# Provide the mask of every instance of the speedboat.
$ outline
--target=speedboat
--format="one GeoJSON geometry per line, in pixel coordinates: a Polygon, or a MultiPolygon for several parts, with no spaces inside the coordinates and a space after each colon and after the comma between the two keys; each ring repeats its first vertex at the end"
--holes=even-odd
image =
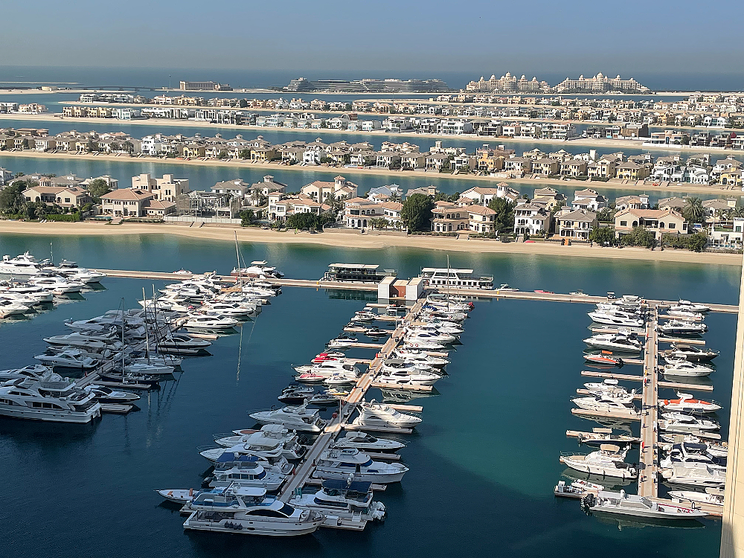
{"type": "Polygon", "coordinates": [[[351,319],[354,322],[370,322],[375,321],[378,317],[378,315],[371,311],[363,310],[361,311],[357,311],[351,319]]]}
{"type": "Polygon", "coordinates": [[[182,505],[191,502],[195,493],[194,488],[190,489],[156,489],[155,491],[166,500],[170,502],[182,505]]]}
{"type": "Polygon", "coordinates": [[[360,426],[377,426],[401,428],[412,428],[422,422],[422,418],[409,414],[403,413],[387,405],[377,403],[373,400],[370,402],[362,402],[358,404],[359,415],[352,424],[360,426]]]}
{"type": "Polygon", "coordinates": [[[307,432],[321,432],[325,426],[325,421],[320,418],[318,410],[309,410],[306,404],[298,406],[288,406],[278,409],[251,413],[249,416],[261,424],[279,424],[287,428],[307,432]]]}
{"type": "Polygon", "coordinates": [[[226,533],[283,537],[304,535],[312,533],[325,521],[325,516],[318,511],[296,508],[273,497],[267,497],[265,490],[242,486],[238,484],[226,488],[199,492],[188,505],[192,512],[183,525],[183,529],[226,533]]]}
{"type": "Polygon", "coordinates": [[[675,490],[669,491],[668,495],[674,500],[681,502],[687,502],[701,504],[707,504],[715,506],[723,506],[725,493],[722,489],[706,488],[705,492],[689,491],[679,491],[675,490]]]}
{"type": "Polygon", "coordinates": [[[231,273],[231,275],[236,276],[259,277],[265,277],[280,278],[285,277],[283,273],[278,271],[276,267],[268,265],[268,262],[264,260],[257,260],[251,262],[250,266],[245,268],[234,268],[231,273]]]}
{"type": "Polygon", "coordinates": [[[36,304],[51,303],[54,299],[53,293],[36,286],[30,285],[26,283],[11,283],[5,283],[0,287],[0,291],[5,295],[21,295],[30,298],[36,304]]]}
{"type": "Polygon", "coordinates": [[[720,425],[713,421],[696,417],[689,415],[676,412],[663,412],[658,422],[660,430],[675,433],[687,433],[710,432],[720,430],[720,425]]]}
{"type": "Polygon", "coordinates": [[[594,364],[611,366],[615,366],[622,367],[624,364],[622,358],[613,356],[603,351],[599,353],[584,353],[584,358],[586,362],[594,364]]]}
{"type": "Polygon", "coordinates": [[[419,343],[434,343],[440,345],[444,345],[456,342],[458,338],[455,335],[444,333],[437,331],[429,331],[417,327],[408,329],[405,336],[407,344],[412,345],[419,343]]]}
{"type": "Polygon", "coordinates": [[[720,352],[707,348],[703,348],[692,345],[678,344],[672,344],[671,349],[662,353],[665,358],[681,359],[685,359],[692,362],[709,362],[718,356],[720,352]]]}
{"type": "Polygon", "coordinates": [[[221,447],[201,450],[200,455],[212,463],[219,461],[222,463],[229,462],[236,462],[246,456],[254,456],[260,458],[263,467],[268,470],[273,470],[283,475],[289,475],[295,467],[282,455],[283,451],[281,440],[263,440],[258,442],[255,441],[239,444],[230,448],[221,447]]]}
{"type": "Polygon", "coordinates": [[[721,409],[721,406],[714,402],[695,399],[691,394],[677,393],[677,399],[664,399],[659,401],[659,406],[666,411],[697,414],[700,413],[712,413],[721,409]]]}
{"type": "Polygon", "coordinates": [[[326,515],[326,524],[332,527],[347,524],[359,524],[363,527],[368,521],[381,521],[385,518],[386,512],[385,505],[372,499],[374,495],[369,482],[365,482],[341,480],[324,480],[319,491],[311,493],[294,495],[288,503],[298,508],[315,510],[326,515]]]}
{"type": "Polygon", "coordinates": [[[400,482],[405,474],[409,469],[400,463],[375,462],[366,454],[354,448],[330,449],[321,453],[317,460],[317,464],[313,476],[322,479],[347,480],[351,474],[356,481],[384,484],[400,482]]]}
{"type": "Polygon", "coordinates": [[[670,483],[674,484],[694,487],[711,488],[724,488],[726,480],[726,470],[703,463],[674,463],[669,467],[661,469],[661,473],[664,479],[670,483]]]}
{"type": "Polygon", "coordinates": [[[710,375],[715,370],[708,366],[680,359],[681,360],[666,359],[667,364],[663,368],[664,375],[687,377],[705,377],[710,375]]]}
{"type": "Polygon", "coordinates": [[[384,329],[377,327],[364,328],[364,335],[371,337],[385,337],[390,335],[394,332],[392,330],[384,329]]]}
{"type": "Polygon", "coordinates": [[[21,378],[7,382],[0,387],[0,416],[53,422],[76,423],[89,423],[94,419],[101,416],[101,407],[92,394],[77,387],[75,383],[56,374],[50,372],[38,379],[28,378],[21,378]]]}
{"type": "Polygon", "coordinates": [[[673,319],[657,326],[658,331],[665,334],[682,335],[699,335],[705,333],[708,329],[706,324],[702,323],[697,323],[673,319]]]}
{"type": "Polygon", "coordinates": [[[55,367],[56,366],[68,368],[83,369],[92,369],[99,365],[99,360],[92,358],[82,351],[78,349],[70,348],[54,355],[44,354],[37,355],[33,358],[40,361],[47,366],[55,367]]]}
{"type": "Polygon", "coordinates": [[[326,360],[318,363],[307,365],[300,365],[293,368],[299,373],[311,372],[322,375],[329,376],[335,373],[347,373],[351,375],[358,376],[360,372],[359,368],[347,362],[340,360],[326,360]]]}
{"type": "Polygon", "coordinates": [[[580,499],[589,493],[597,493],[600,491],[604,490],[604,486],[581,479],[573,482],[569,485],[565,481],[561,480],[554,488],[554,495],[574,499],[580,499]]]}
{"type": "Polygon", "coordinates": [[[706,438],[704,441],[701,437],[690,434],[683,434],[661,433],[660,436],[661,441],[665,443],[660,446],[665,451],[672,448],[673,444],[684,443],[689,443],[704,444],[706,447],[706,452],[714,457],[727,458],[728,454],[728,446],[726,442],[717,442],[706,438]]]}
{"type": "Polygon", "coordinates": [[[343,449],[351,448],[376,453],[394,452],[405,447],[405,444],[394,440],[375,437],[367,433],[360,431],[347,431],[344,437],[340,437],[334,442],[333,447],[343,449]]]}
{"type": "Polygon", "coordinates": [[[590,474],[608,477],[627,479],[633,479],[637,478],[637,470],[633,465],[629,464],[624,461],[629,447],[627,446],[621,451],[619,446],[611,444],[602,444],[599,450],[586,454],[579,454],[565,455],[560,457],[560,462],[572,469],[582,472],[590,474]]]}
{"type": "Polygon", "coordinates": [[[583,340],[584,343],[594,348],[616,352],[635,353],[640,353],[643,347],[641,343],[637,338],[622,334],[598,334],[583,340]]]}
{"type": "Polygon", "coordinates": [[[688,507],[673,503],[669,504],[660,502],[644,497],[626,493],[622,491],[614,492],[600,491],[597,495],[587,494],[582,500],[582,507],[592,513],[638,517],[650,519],[677,520],[693,520],[706,517],[707,513],[693,507],[688,507]]]}
{"type": "Polygon", "coordinates": [[[229,317],[239,319],[246,318],[255,313],[255,305],[250,305],[234,303],[218,302],[210,302],[204,304],[200,310],[212,313],[219,316],[229,317]]]}

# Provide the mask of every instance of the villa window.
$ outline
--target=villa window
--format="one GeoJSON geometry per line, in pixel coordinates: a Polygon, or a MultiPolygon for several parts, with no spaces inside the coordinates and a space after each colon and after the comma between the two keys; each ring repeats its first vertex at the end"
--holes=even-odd
{"type": "Polygon", "coordinates": [[[669,224],[668,228],[670,229],[674,229],[676,228],[676,224],[674,223],[669,223],[669,224]]]}

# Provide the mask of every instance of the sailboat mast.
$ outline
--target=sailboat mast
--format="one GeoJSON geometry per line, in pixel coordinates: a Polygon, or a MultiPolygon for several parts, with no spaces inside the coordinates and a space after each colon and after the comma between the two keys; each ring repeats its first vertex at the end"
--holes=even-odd
{"type": "Polygon", "coordinates": [[[235,242],[237,270],[237,281],[242,287],[242,273],[239,248],[237,233],[238,232],[234,231],[235,242]]]}
{"type": "MultiPolygon", "coordinates": [[[[147,298],[145,293],[145,289],[143,285],[142,289],[144,304],[144,309],[145,321],[144,319],[145,327],[145,331],[146,343],[145,348],[147,361],[150,365],[149,340],[149,327],[147,318],[148,310],[147,298]]],[[[153,302],[154,305],[154,299],[153,302]]]]}

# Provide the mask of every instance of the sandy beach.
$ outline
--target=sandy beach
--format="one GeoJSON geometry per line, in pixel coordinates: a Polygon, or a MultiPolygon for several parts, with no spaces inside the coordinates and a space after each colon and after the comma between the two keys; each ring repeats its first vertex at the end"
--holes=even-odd
{"type": "Polygon", "coordinates": [[[370,137],[380,136],[405,138],[415,143],[415,138],[443,139],[454,144],[459,140],[479,141],[492,144],[531,143],[543,145],[577,145],[589,148],[598,147],[616,150],[629,149],[637,149],[646,151],[679,152],[699,153],[704,152],[742,154],[743,150],[725,149],[714,147],[696,147],[677,145],[666,145],[644,146],[642,141],[613,139],[579,138],[567,141],[551,139],[516,138],[468,135],[450,135],[377,131],[369,132],[329,129],[310,129],[269,127],[229,124],[216,124],[200,121],[150,118],[146,119],[121,120],[108,118],[74,117],[65,119],[60,113],[45,113],[43,114],[0,114],[0,121],[4,119],[40,122],[54,122],[63,121],[71,123],[71,129],[74,129],[74,122],[95,123],[108,126],[107,131],[112,131],[116,125],[135,126],[139,125],[171,127],[188,127],[232,129],[253,131],[259,133],[268,131],[306,135],[321,136],[326,133],[355,136],[370,137]]]}
{"type": "MultiPolygon", "coordinates": [[[[597,190],[608,189],[634,191],[647,193],[653,191],[664,193],[665,198],[685,194],[702,194],[724,196],[744,196],[742,189],[731,189],[731,187],[694,185],[690,184],[659,186],[638,182],[615,179],[606,182],[525,177],[521,178],[501,178],[501,177],[416,171],[406,171],[371,168],[288,165],[277,163],[255,163],[245,160],[190,159],[150,157],[131,157],[123,155],[52,153],[32,151],[0,151],[0,157],[51,158],[69,160],[95,160],[138,164],[153,163],[168,165],[183,165],[200,166],[289,171],[345,176],[366,175],[384,177],[386,182],[409,178],[428,178],[433,181],[440,180],[473,181],[475,187],[484,182],[491,186],[500,183],[534,185],[535,189],[547,186],[557,186],[560,191],[589,188],[597,190]]],[[[140,172],[135,169],[134,174],[140,172]]]]}
{"type": "Polygon", "coordinates": [[[710,264],[740,266],[742,262],[742,254],[696,253],[679,250],[652,251],[639,248],[606,248],[583,245],[562,246],[558,243],[548,242],[520,243],[504,243],[497,241],[455,239],[450,237],[410,236],[400,236],[380,234],[362,234],[355,231],[329,232],[314,234],[290,230],[282,232],[252,228],[210,227],[194,228],[179,224],[160,224],[126,223],[118,226],[92,222],[74,223],[41,223],[10,221],[0,221],[0,234],[19,234],[65,236],[111,236],[152,234],[171,235],[195,239],[233,242],[236,230],[239,240],[246,242],[300,244],[369,249],[380,249],[398,247],[454,252],[518,254],[560,257],[582,257],[699,264],[710,264]]]}

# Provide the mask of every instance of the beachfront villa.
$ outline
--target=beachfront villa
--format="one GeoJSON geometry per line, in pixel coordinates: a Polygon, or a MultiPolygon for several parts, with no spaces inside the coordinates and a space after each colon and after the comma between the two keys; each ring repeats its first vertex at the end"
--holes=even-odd
{"type": "Polygon", "coordinates": [[[568,209],[557,213],[555,217],[557,225],[556,228],[560,237],[582,240],[588,240],[590,231],[597,225],[597,217],[595,213],[586,209],[576,209],[574,210],[568,209]]]}
{"type": "Polygon", "coordinates": [[[56,205],[65,208],[81,207],[88,203],[92,203],[93,199],[85,189],[75,186],[66,187],[62,186],[34,186],[23,191],[22,194],[26,201],[33,202],[42,202],[48,205],[56,205]]]}
{"type": "Polygon", "coordinates": [[[157,194],[151,191],[129,188],[125,188],[113,191],[101,196],[101,207],[103,215],[115,217],[161,217],[175,212],[176,204],[170,200],[157,200],[157,194]]]}
{"type": "Polygon", "coordinates": [[[615,226],[615,234],[617,238],[632,231],[636,227],[642,227],[652,232],[657,240],[660,240],[663,234],[688,234],[688,226],[683,216],[673,209],[661,209],[657,210],[643,209],[626,209],[616,213],[614,220],[615,226]]]}
{"type": "Polygon", "coordinates": [[[176,178],[171,174],[164,174],[162,178],[154,178],[148,173],[144,173],[132,177],[132,189],[152,192],[154,195],[154,199],[161,201],[175,202],[177,197],[190,191],[189,186],[189,180],[182,178],[176,178]]]}
{"type": "Polygon", "coordinates": [[[539,202],[533,202],[517,205],[514,210],[514,233],[517,235],[535,235],[541,233],[549,232],[552,222],[552,217],[549,211],[546,210],[546,206],[539,202]]]}

